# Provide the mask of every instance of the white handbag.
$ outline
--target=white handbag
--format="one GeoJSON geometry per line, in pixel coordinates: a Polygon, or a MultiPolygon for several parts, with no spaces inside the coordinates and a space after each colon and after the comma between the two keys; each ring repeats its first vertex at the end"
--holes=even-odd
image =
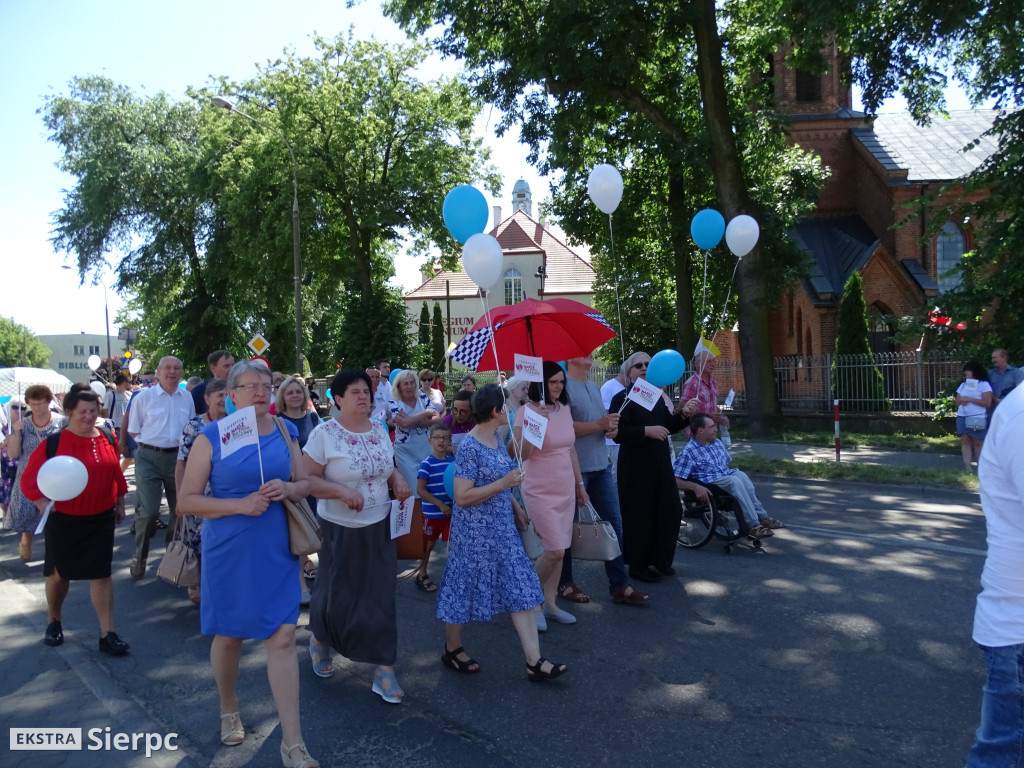
{"type": "Polygon", "coordinates": [[[576,559],[608,561],[616,558],[622,553],[612,524],[600,518],[589,501],[584,505],[578,507],[577,521],[573,523],[571,551],[572,557],[576,559]]]}

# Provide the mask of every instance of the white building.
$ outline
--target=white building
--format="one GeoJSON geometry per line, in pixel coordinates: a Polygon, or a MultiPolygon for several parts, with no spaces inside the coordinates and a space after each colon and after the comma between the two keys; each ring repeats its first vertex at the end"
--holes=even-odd
{"type": "MultiPolygon", "coordinates": [[[[497,239],[502,248],[504,259],[503,279],[485,294],[488,308],[514,304],[526,298],[568,298],[592,306],[594,274],[589,252],[584,246],[569,247],[564,232],[548,223],[538,222],[532,215],[532,197],[528,184],[521,178],[514,186],[512,196],[513,213],[502,221],[500,206],[493,206],[493,226],[489,233],[497,239]]],[[[451,342],[458,343],[484,312],[477,287],[465,272],[460,271],[439,271],[403,298],[414,334],[418,328],[421,309],[425,300],[432,314],[434,301],[439,301],[443,314],[450,303],[451,342]]]]}
{"type": "MultiPolygon", "coordinates": [[[[107,336],[99,334],[87,334],[83,332],[78,334],[41,335],[39,339],[51,352],[47,367],[67,377],[73,382],[88,381],[92,373],[87,362],[88,358],[94,354],[103,358],[107,358],[107,336]]],[[[115,356],[122,354],[123,344],[115,337],[111,338],[110,344],[111,354],[115,356]]]]}

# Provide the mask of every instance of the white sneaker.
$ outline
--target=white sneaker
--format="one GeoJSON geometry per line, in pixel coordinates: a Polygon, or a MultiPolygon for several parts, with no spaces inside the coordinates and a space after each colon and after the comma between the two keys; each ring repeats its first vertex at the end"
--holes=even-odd
{"type": "Polygon", "coordinates": [[[543,616],[559,623],[566,624],[574,624],[577,620],[575,616],[560,608],[550,609],[545,607],[543,610],[543,616]]]}

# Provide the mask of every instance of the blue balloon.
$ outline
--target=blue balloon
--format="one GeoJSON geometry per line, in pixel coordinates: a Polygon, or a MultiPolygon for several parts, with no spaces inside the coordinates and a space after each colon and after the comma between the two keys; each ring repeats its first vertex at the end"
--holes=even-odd
{"type": "Polygon", "coordinates": [[[389,382],[392,386],[394,384],[395,380],[403,371],[403,369],[397,368],[390,373],[389,382]]]}
{"type": "Polygon", "coordinates": [[[720,243],[725,233],[726,225],[722,214],[713,209],[704,209],[696,214],[691,223],[691,234],[692,238],[699,248],[707,250],[715,247],[720,243]]]}
{"type": "Polygon", "coordinates": [[[464,244],[472,235],[484,232],[486,227],[489,214],[487,200],[480,191],[470,185],[461,185],[452,189],[445,197],[442,208],[443,220],[450,233],[460,244],[464,244]]]}
{"type": "Polygon", "coordinates": [[[328,388],[325,393],[328,400],[332,400],[332,392],[330,388],[328,388]]]}
{"type": "Polygon", "coordinates": [[[2,396],[4,397],[0,397],[0,404],[5,404],[11,400],[13,396],[2,396]]]}
{"type": "Polygon", "coordinates": [[[179,382],[179,389],[183,390],[187,390],[187,383],[185,382],[179,382]]]}
{"type": "Polygon", "coordinates": [[[674,349],[666,349],[654,354],[647,369],[647,382],[659,387],[671,385],[680,379],[685,371],[686,364],[682,355],[674,349]]]}
{"type": "Polygon", "coordinates": [[[454,502],[454,488],[455,466],[453,461],[446,469],[443,476],[443,483],[445,491],[449,498],[454,502]]]}
{"type": "Polygon", "coordinates": [[[557,363],[566,374],[567,376],[567,365],[565,361],[558,361],[557,363]]]}
{"type": "Polygon", "coordinates": [[[225,411],[227,415],[235,413],[237,409],[230,396],[227,396],[225,400],[225,411]]]}

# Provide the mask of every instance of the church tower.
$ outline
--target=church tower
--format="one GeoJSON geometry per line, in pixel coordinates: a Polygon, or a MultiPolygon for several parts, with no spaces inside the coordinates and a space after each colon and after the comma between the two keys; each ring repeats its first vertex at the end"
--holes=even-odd
{"type": "Polygon", "coordinates": [[[512,212],[520,210],[524,211],[527,215],[532,217],[532,195],[528,184],[523,179],[519,179],[514,185],[512,193],[512,212]]]}

